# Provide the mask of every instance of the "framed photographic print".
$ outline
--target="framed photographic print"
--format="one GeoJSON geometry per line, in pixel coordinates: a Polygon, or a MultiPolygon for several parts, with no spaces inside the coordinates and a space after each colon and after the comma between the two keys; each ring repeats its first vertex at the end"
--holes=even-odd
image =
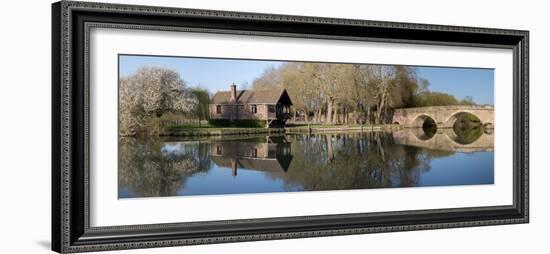
{"type": "Polygon", "coordinates": [[[61,1],[52,5],[52,250],[63,253],[354,234],[522,223],[528,223],[529,188],[528,183],[528,31],[325,18],[81,2],[61,1]]]}

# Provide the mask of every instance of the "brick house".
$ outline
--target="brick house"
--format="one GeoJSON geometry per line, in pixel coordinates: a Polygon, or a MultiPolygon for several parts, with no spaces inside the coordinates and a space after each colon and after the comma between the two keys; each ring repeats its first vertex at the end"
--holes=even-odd
{"type": "Polygon", "coordinates": [[[292,102],[286,90],[281,88],[275,89],[254,91],[256,90],[245,90],[237,91],[236,85],[232,84],[229,91],[217,91],[212,98],[209,110],[211,119],[224,119],[233,121],[244,120],[262,120],[266,121],[268,127],[277,127],[284,126],[285,122],[290,118],[290,106],[292,106],[292,102]]]}

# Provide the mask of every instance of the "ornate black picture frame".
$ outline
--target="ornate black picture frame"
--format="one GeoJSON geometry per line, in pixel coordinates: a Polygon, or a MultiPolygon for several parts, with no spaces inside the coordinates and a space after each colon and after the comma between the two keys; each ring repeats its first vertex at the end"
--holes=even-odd
{"type": "Polygon", "coordinates": [[[81,2],[62,1],[53,4],[52,9],[52,250],[63,253],[172,246],[245,241],[249,241],[417,230],[522,223],[529,222],[529,181],[528,177],[529,149],[528,131],[529,31],[371,21],[217,11],[81,2]],[[472,207],[445,209],[310,216],[258,219],[102,227],[90,227],[89,222],[89,136],[88,65],[89,43],[87,35],[91,27],[98,27],[174,31],[186,31],[287,37],[405,43],[409,44],[442,45],[513,49],[513,55],[513,123],[513,206],[472,207]]]}

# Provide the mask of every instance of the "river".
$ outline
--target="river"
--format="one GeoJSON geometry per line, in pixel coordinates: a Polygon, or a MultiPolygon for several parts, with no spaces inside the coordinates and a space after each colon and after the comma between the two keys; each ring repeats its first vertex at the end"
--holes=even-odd
{"type": "Polygon", "coordinates": [[[452,129],[430,133],[422,129],[405,129],[392,132],[363,132],[312,134],[298,134],[214,137],[206,138],[157,138],[153,139],[119,138],[119,198],[206,195],[309,191],[440,186],[494,184],[494,157],[492,132],[456,134],[452,129]]]}

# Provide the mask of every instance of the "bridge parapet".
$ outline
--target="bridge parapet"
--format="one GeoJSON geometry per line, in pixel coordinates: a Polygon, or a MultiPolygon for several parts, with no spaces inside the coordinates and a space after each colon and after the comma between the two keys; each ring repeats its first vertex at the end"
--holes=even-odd
{"type": "Polygon", "coordinates": [[[490,105],[453,105],[451,106],[435,106],[411,108],[395,109],[394,112],[392,122],[406,127],[412,127],[417,128],[422,127],[425,122],[429,119],[433,120],[436,124],[438,128],[452,128],[458,114],[463,113],[468,113],[474,115],[479,118],[482,124],[489,124],[494,125],[494,106],[490,105]]]}
{"type": "Polygon", "coordinates": [[[424,107],[404,108],[399,108],[394,110],[397,111],[402,111],[415,112],[415,111],[419,112],[423,111],[446,110],[459,110],[463,109],[482,110],[494,110],[494,106],[492,105],[449,105],[447,106],[428,106],[424,107]]]}

